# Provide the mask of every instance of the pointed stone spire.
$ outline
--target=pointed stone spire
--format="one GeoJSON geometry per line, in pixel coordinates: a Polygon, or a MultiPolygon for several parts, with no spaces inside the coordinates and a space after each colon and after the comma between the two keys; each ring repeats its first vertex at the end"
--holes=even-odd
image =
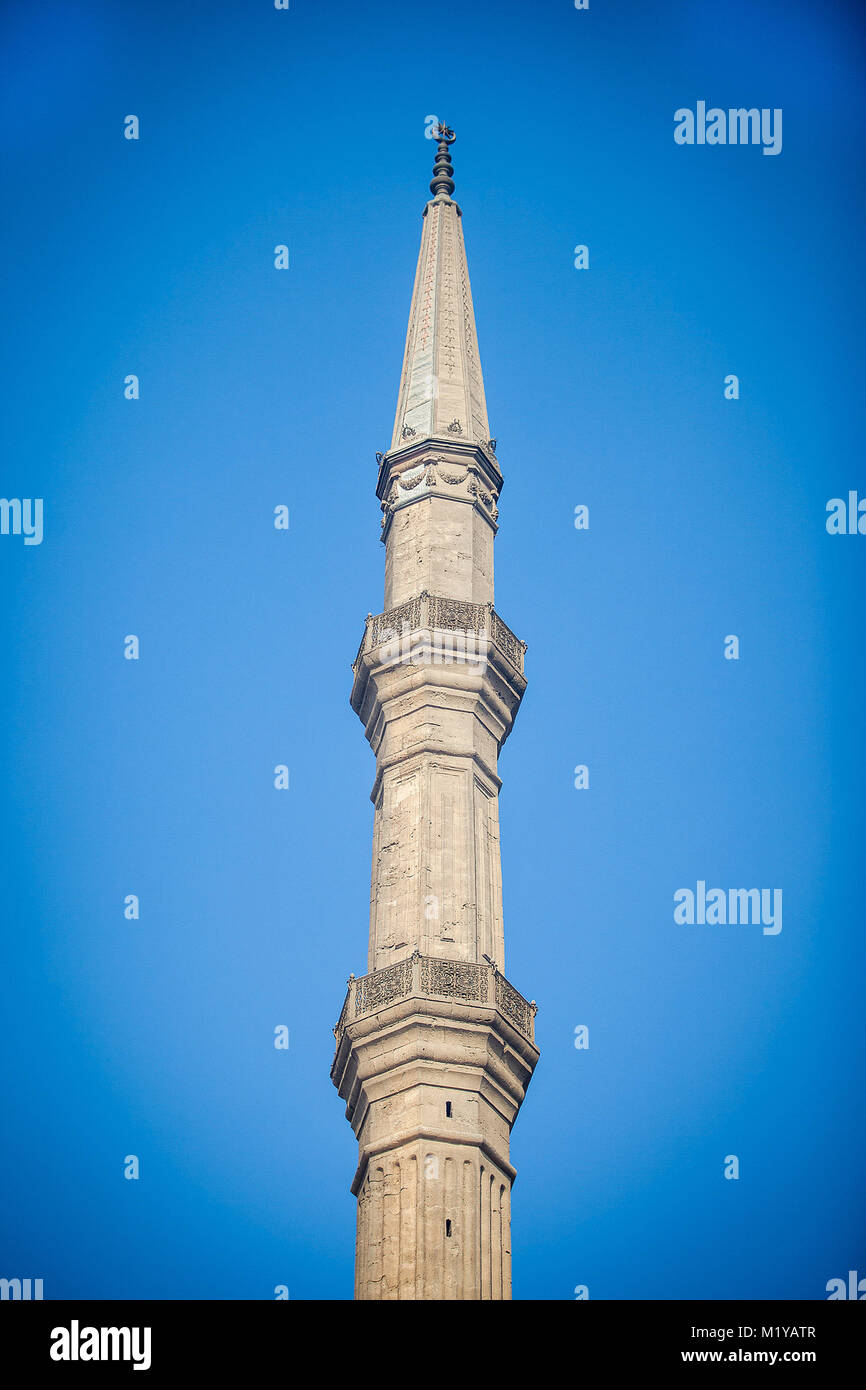
{"type": "Polygon", "coordinates": [[[436,130],[438,145],[430,189],[434,196],[424,208],[421,246],[415,278],[391,450],[428,438],[486,444],[490,435],[460,210],[451,197],[454,187],[450,148],[456,137],[445,125],[436,130]]]}

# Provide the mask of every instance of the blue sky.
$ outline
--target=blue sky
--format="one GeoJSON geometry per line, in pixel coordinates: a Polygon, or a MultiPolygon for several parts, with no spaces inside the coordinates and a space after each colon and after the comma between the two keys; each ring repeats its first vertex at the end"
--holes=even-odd
{"type": "Polygon", "coordinates": [[[186,4],[12,3],[2,9],[4,184],[3,496],[44,498],[44,543],[1,535],[3,1024],[5,1028],[2,1275],[44,1278],[46,1297],[269,1298],[280,1283],[296,1298],[351,1298],[355,1143],[328,1074],[346,975],[365,970],[374,761],[347,698],[364,615],[383,606],[374,451],[388,447],[433,145],[423,137],[429,114],[450,123],[491,423],[505,480],[496,550],[497,611],[528,644],[528,694],[500,764],[507,975],[538,1006],[539,1066],[514,1132],[514,1297],[568,1300],[579,1283],[595,1298],[823,1298],[826,1280],[866,1266],[863,1220],[862,837],[865,538],[827,536],[826,501],[866,485],[862,460],[864,26],[855,4],[749,3],[469,3],[446,15],[425,5],[193,0],[186,4]],[[672,894],[697,883],[783,889],[783,931],[675,925],[672,894]],[[677,146],[673,111],[697,103],[783,109],[784,149],[677,146]],[[274,764],[290,766],[291,791],[273,790],[274,764]],[[140,636],[141,660],[123,660],[125,634],[140,636]],[[140,895],[141,921],[123,919],[126,894],[140,895]],[[590,790],[573,789],[575,764],[590,766],[590,790]],[[273,1050],[275,1025],[290,1027],[289,1052],[273,1050]],[[126,114],[140,116],[141,139],[122,138],[126,114]],[[141,399],[124,400],[126,374],[140,375],[141,399]],[[142,1178],[124,1181],[123,1156],[135,1153],[142,1178]],[[272,529],[278,503],[290,507],[290,531],[272,529]],[[574,270],[574,245],[589,245],[590,269],[574,270]],[[590,530],[573,529],[575,505],[590,507],[590,530]],[[290,246],[290,270],[273,269],[278,243],[290,246]],[[740,400],[723,399],[727,374],[739,375],[740,400]],[[740,660],[722,658],[730,633],[740,636],[740,660]],[[727,1154],[740,1158],[739,1180],[722,1177],[727,1154]]]}

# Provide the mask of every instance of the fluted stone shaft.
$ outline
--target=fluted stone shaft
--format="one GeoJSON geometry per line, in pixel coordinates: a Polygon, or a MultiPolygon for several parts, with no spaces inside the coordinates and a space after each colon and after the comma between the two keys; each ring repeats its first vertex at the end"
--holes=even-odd
{"type": "Polygon", "coordinates": [[[367,1255],[359,1261],[356,1298],[360,1300],[398,1299],[415,1300],[491,1300],[511,1297],[510,1179],[473,1153],[463,1157],[441,1145],[433,1148],[416,1145],[396,1150],[369,1165],[358,1196],[357,1249],[367,1255]],[[439,1166],[438,1180],[428,1176],[439,1166]]]}

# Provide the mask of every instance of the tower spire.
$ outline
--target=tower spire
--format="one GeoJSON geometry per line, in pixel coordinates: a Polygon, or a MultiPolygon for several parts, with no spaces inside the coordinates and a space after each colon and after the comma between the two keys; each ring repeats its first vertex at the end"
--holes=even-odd
{"type": "Polygon", "coordinates": [[[415,277],[391,450],[423,438],[469,441],[486,446],[490,434],[460,209],[451,196],[454,189],[449,149],[456,136],[446,125],[437,126],[438,145],[430,189],[434,196],[424,207],[420,250],[415,277]]]}

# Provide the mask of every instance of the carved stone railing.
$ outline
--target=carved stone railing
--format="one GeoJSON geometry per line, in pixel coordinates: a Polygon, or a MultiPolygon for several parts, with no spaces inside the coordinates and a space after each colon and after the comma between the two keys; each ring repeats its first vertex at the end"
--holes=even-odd
{"type": "Polygon", "coordinates": [[[360,978],[354,981],[353,1013],[355,1017],[374,1012],[393,1001],[410,993],[413,981],[413,972],[411,958],[360,978]]]}
{"type": "Polygon", "coordinates": [[[387,642],[394,642],[403,636],[420,631],[445,631],[465,634],[473,639],[489,640],[495,644],[517,670],[523,675],[527,645],[512,632],[495,611],[492,604],[478,604],[435,596],[423,591],[419,596],[378,615],[368,615],[364,634],[353,666],[357,667],[361,654],[387,642]]]}
{"type": "Polygon", "coordinates": [[[494,966],[475,962],[464,962],[420,955],[417,951],[404,960],[359,978],[351,977],[340,1018],[334,1030],[338,1045],[347,1025],[357,1019],[372,1015],[398,1000],[411,997],[449,999],[494,1006],[514,1027],[530,1040],[534,1040],[535,1002],[525,1000],[494,966]]]}
{"type": "Polygon", "coordinates": [[[497,972],[495,978],[497,1008],[513,1023],[516,1028],[530,1038],[534,1038],[534,1018],[537,1007],[533,1002],[527,1002],[505,978],[497,972]]]}
{"type": "Polygon", "coordinates": [[[352,1001],[352,991],[350,982],[350,987],[345,999],[343,1005],[339,1019],[334,1029],[335,1037],[339,1038],[342,1033],[349,1015],[350,1004],[352,1001]]]}

